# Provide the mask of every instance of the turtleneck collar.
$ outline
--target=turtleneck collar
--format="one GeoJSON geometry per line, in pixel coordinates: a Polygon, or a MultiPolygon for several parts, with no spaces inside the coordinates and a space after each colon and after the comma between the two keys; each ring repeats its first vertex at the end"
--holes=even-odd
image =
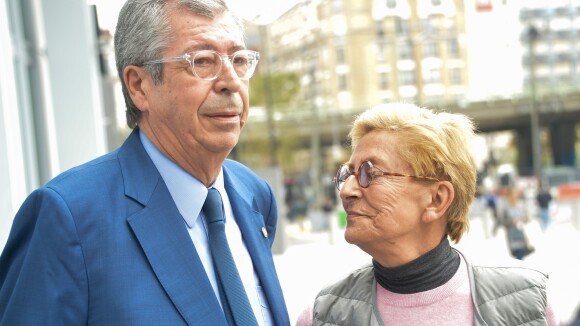
{"type": "Polygon", "coordinates": [[[446,235],[437,247],[410,262],[400,266],[391,268],[383,267],[373,259],[374,274],[377,281],[382,287],[392,292],[403,294],[408,294],[426,291],[436,288],[444,284],[451,279],[459,267],[460,263],[460,258],[457,252],[452,249],[446,235]]]}

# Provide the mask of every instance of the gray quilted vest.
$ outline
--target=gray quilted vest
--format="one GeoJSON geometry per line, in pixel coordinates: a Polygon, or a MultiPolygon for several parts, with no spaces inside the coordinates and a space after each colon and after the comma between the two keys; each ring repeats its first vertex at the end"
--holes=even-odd
{"type": "MultiPolygon", "coordinates": [[[[468,263],[468,270],[474,306],[475,325],[547,325],[546,310],[547,305],[546,288],[547,275],[532,269],[520,267],[491,267],[475,266],[468,263]]],[[[377,309],[376,302],[376,282],[374,277],[372,265],[368,265],[353,272],[346,278],[324,289],[318,294],[313,307],[313,325],[328,325],[361,326],[365,325],[380,326],[385,326],[377,309]]]]}

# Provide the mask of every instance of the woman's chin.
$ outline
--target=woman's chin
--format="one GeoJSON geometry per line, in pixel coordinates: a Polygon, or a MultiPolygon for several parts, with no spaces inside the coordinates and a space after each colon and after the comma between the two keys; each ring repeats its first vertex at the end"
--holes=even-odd
{"type": "Polygon", "coordinates": [[[360,234],[355,228],[346,226],[344,237],[346,242],[352,244],[356,245],[360,240],[360,234]]]}

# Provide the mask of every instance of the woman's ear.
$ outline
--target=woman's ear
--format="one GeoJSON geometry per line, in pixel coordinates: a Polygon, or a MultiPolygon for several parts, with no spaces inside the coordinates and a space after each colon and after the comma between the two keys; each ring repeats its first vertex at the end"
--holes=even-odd
{"type": "Polygon", "coordinates": [[[448,181],[440,181],[432,185],[431,190],[431,200],[429,204],[426,208],[423,217],[423,222],[428,223],[437,220],[444,216],[446,212],[453,200],[455,194],[453,185],[448,181]]]}
{"type": "Polygon", "coordinates": [[[152,79],[151,78],[144,68],[133,65],[129,65],[123,70],[123,75],[124,81],[128,91],[129,95],[136,106],[140,111],[147,111],[149,107],[149,102],[148,98],[150,87],[152,83],[152,79]]]}

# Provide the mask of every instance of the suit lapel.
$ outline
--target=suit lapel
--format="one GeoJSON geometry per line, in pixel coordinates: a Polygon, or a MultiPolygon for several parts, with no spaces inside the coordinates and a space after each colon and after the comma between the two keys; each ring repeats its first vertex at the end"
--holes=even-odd
{"type": "Polygon", "coordinates": [[[246,187],[237,180],[235,174],[224,168],[225,187],[238,225],[240,229],[245,244],[253,261],[254,268],[259,278],[270,307],[274,320],[278,321],[277,324],[286,324],[289,322],[282,317],[288,315],[284,302],[282,292],[275,268],[270,246],[270,240],[265,237],[262,233],[265,218],[260,214],[253,197],[252,191],[247,191],[246,187]]]}
{"type": "Polygon", "coordinates": [[[128,221],[160,283],[175,306],[186,322],[191,325],[203,321],[205,325],[224,325],[226,321],[211,286],[206,273],[181,216],[157,170],[142,146],[137,133],[135,130],[119,153],[119,158],[123,171],[126,195],[140,202],[145,207],[128,217],[128,221]],[[143,176],[151,176],[144,180],[143,176]]]}
{"type": "Polygon", "coordinates": [[[262,215],[251,207],[239,193],[226,185],[226,190],[231,203],[232,209],[241,232],[245,244],[254,263],[254,267],[258,273],[258,275],[262,280],[262,273],[268,274],[275,271],[273,269],[273,262],[269,245],[269,240],[262,235],[261,230],[264,225],[264,219],[262,215]]]}
{"type": "MultiPolygon", "coordinates": [[[[225,325],[226,321],[203,266],[181,216],[156,168],[143,147],[139,138],[138,130],[134,130],[120,150],[118,155],[123,175],[126,196],[140,203],[144,207],[127,218],[128,222],[133,231],[160,283],[179,312],[188,324],[225,325]]],[[[251,191],[242,191],[246,188],[243,182],[224,166],[225,187],[245,243],[253,262],[257,274],[261,282],[273,316],[279,325],[289,324],[282,291],[276,273],[270,247],[270,240],[262,236],[261,229],[264,225],[264,217],[260,214],[251,191]]]]}
{"type": "Polygon", "coordinates": [[[150,201],[144,209],[130,217],[128,221],[144,251],[159,281],[178,310],[189,324],[201,321],[208,324],[213,320],[218,325],[222,325],[226,322],[222,313],[197,252],[191,240],[181,216],[178,212],[164,184],[160,184],[158,190],[154,191],[150,201]]]}

